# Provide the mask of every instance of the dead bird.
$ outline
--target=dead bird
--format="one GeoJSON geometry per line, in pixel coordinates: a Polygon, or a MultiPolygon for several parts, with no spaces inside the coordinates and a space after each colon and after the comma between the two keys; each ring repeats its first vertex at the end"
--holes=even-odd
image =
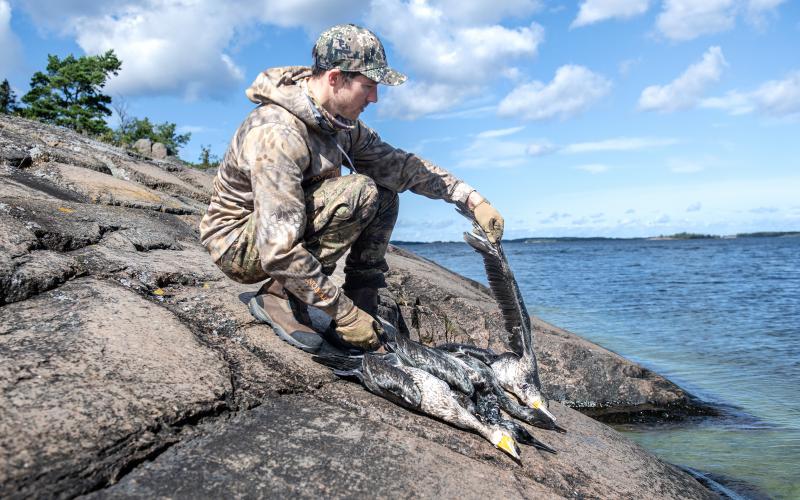
{"type": "Polygon", "coordinates": [[[519,447],[511,432],[498,424],[483,422],[458,401],[466,396],[451,389],[449,385],[435,376],[421,369],[405,365],[396,353],[382,354],[372,354],[368,353],[359,358],[340,356],[315,356],[311,359],[333,368],[337,376],[356,379],[371,392],[404,407],[438,419],[456,427],[476,432],[515,460],[520,461],[519,447]]]}
{"type": "Polygon", "coordinates": [[[549,420],[554,424],[556,419],[549,410],[546,399],[543,397],[533,345],[532,330],[529,316],[517,283],[511,270],[500,242],[490,243],[485,232],[476,224],[472,215],[468,212],[460,210],[463,215],[473,221],[473,233],[464,233],[464,240],[482,256],[490,288],[503,316],[506,330],[510,335],[509,343],[512,351],[498,355],[491,361],[490,365],[502,387],[514,395],[526,405],[541,413],[542,419],[549,420]]]}
{"type": "Polygon", "coordinates": [[[531,446],[543,451],[553,454],[558,453],[554,449],[534,437],[524,426],[513,420],[503,418],[501,411],[501,406],[496,395],[492,392],[476,392],[472,401],[475,408],[471,410],[476,416],[480,420],[485,423],[496,424],[508,430],[517,442],[524,445],[531,446]]]}
{"type": "MultiPolygon", "coordinates": [[[[468,354],[458,348],[458,344],[447,344],[445,348],[454,350],[453,355],[465,365],[476,394],[491,394],[493,399],[502,410],[512,417],[529,424],[537,427],[566,434],[566,430],[559,426],[551,419],[542,413],[521,405],[508,395],[500,385],[493,370],[483,361],[477,358],[473,349],[467,349],[468,354]]],[[[488,351],[484,353],[487,360],[492,361],[488,351]]]]}
{"type": "Polygon", "coordinates": [[[390,340],[383,342],[387,350],[394,353],[402,360],[405,365],[415,367],[425,371],[448,383],[450,387],[471,397],[474,390],[473,385],[462,363],[457,362],[450,354],[424,345],[414,341],[402,334],[397,334],[390,340]]]}

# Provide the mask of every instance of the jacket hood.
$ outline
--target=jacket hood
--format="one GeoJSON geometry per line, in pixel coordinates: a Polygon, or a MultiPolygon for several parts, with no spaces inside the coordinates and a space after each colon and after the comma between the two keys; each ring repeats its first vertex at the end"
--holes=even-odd
{"type": "Polygon", "coordinates": [[[311,68],[303,66],[289,66],[268,69],[259,74],[255,80],[246,91],[247,98],[257,104],[274,104],[282,107],[302,121],[309,127],[325,133],[334,134],[340,130],[352,128],[355,123],[340,117],[334,117],[314,101],[307,91],[306,81],[312,74],[311,68]]]}

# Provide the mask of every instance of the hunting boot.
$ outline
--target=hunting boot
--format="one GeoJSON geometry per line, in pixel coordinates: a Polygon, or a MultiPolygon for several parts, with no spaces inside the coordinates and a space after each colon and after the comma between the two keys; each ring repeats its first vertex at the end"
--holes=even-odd
{"type": "Polygon", "coordinates": [[[293,346],[308,352],[317,352],[322,342],[321,337],[310,327],[311,323],[306,305],[287,292],[279,282],[273,279],[269,279],[249,302],[248,306],[251,313],[256,319],[271,326],[275,333],[283,340],[293,346]]]}

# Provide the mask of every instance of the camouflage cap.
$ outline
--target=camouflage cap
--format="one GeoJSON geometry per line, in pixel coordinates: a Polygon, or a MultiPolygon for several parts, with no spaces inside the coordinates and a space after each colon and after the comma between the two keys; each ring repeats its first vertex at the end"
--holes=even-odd
{"type": "Polygon", "coordinates": [[[389,85],[399,85],[407,80],[405,75],[392,69],[388,66],[383,45],[375,34],[369,30],[352,24],[342,24],[331,27],[321,34],[312,51],[315,67],[327,70],[337,68],[343,71],[357,72],[377,82],[389,85]]]}

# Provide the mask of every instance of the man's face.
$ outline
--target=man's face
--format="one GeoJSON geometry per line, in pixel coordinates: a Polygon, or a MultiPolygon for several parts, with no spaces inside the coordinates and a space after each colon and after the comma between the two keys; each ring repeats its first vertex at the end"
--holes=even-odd
{"type": "Polygon", "coordinates": [[[377,82],[374,81],[358,73],[354,78],[347,80],[340,74],[337,83],[334,87],[334,96],[333,100],[335,109],[335,113],[351,120],[357,120],[369,103],[376,103],[378,100],[377,82]]]}

